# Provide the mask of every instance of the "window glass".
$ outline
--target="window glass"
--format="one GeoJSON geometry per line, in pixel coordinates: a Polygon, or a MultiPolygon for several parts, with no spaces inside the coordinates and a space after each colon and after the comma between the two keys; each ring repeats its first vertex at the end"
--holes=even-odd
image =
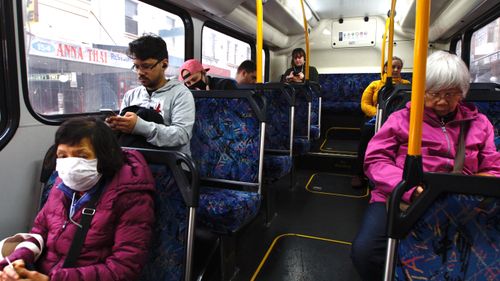
{"type": "Polygon", "coordinates": [[[245,60],[251,59],[251,49],[250,44],[235,38],[227,35],[205,26],[203,29],[202,46],[202,64],[206,67],[211,69],[208,72],[209,74],[222,77],[235,78],[239,64],[245,60]]]}
{"type": "Polygon", "coordinates": [[[471,40],[470,69],[472,82],[491,82],[500,83],[500,17],[482,28],[473,33],[471,40]]]}
{"type": "Polygon", "coordinates": [[[455,54],[459,57],[461,57],[462,49],[462,40],[459,40],[456,45],[455,50],[455,54]]]}
{"type": "Polygon", "coordinates": [[[166,76],[175,76],[184,59],[184,41],[185,31],[182,19],[178,16],[142,2],[127,0],[101,0],[85,1],[63,0],[54,1],[34,0],[25,1],[27,9],[25,14],[24,31],[26,46],[27,76],[30,102],[35,112],[44,115],[75,114],[90,112],[98,112],[102,107],[117,110],[126,91],[139,85],[136,75],[131,69],[132,61],[126,54],[128,43],[146,33],[152,33],[160,36],[166,41],[169,54],[169,65],[166,76]],[[35,11],[34,15],[30,16],[31,11],[35,11]]]}

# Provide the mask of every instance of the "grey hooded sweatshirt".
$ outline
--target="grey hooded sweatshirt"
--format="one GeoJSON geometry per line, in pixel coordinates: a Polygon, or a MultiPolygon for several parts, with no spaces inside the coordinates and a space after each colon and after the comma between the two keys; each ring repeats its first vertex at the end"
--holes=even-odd
{"type": "Polygon", "coordinates": [[[149,122],[139,118],[131,134],[141,135],[145,137],[148,143],[160,147],[169,147],[190,155],[190,140],[192,136],[192,130],[195,118],[195,106],[192,94],[187,87],[174,78],[170,80],[162,87],[153,92],[150,96],[145,87],[141,86],[128,91],[125,95],[123,99],[120,111],[126,107],[135,105],[156,110],[159,114],[163,116],[164,124],[149,122]]]}

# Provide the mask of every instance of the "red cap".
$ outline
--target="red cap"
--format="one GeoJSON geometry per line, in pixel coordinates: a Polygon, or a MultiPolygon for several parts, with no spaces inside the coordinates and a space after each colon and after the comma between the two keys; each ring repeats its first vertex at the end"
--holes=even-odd
{"type": "Polygon", "coordinates": [[[185,79],[182,76],[183,71],[186,70],[191,74],[193,74],[204,70],[208,72],[209,68],[204,68],[202,64],[198,61],[195,59],[190,59],[186,61],[185,61],[181,67],[179,73],[179,80],[182,81],[185,79]]]}

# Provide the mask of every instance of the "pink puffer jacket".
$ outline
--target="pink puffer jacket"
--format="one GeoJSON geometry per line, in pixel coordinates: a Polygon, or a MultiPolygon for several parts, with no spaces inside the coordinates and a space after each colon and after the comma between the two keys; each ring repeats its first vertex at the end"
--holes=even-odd
{"type": "MultiPolygon", "coordinates": [[[[140,153],[133,151],[124,151],[125,163],[123,167],[108,184],[97,204],[96,211],[75,268],[61,268],[78,226],[68,221],[68,210],[71,200],[64,195],[62,191],[57,188],[53,188],[44,207],[37,216],[31,232],[41,234],[46,244],[37,264],[37,270],[49,276],[51,281],[74,281],[78,280],[125,281],[136,280],[146,260],[154,221],[154,181],[146,162],[140,153]]],[[[73,219],[78,222],[81,218],[81,212],[77,211],[73,219]]]]}
{"type": "MultiPolygon", "coordinates": [[[[496,151],[494,143],[494,133],[493,126],[483,114],[478,113],[474,105],[460,102],[455,118],[444,125],[435,113],[430,108],[425,108],[422,136],[422,158],[424,171],[441,172],[452,172],[458,143],[460,128],[460,123],[465,122],[469,123],[465,139],[466,148],[463,174],[470,175],[478,173],[486,173],[500,178],[500,153],[496,151]]],[[[405,109],[393,113],[369,143],[365,157],[364,167],[366,175],[376,185],[371,194],[371,202],[385,202],[397,184],[401,181],[404,164],[407,153],[410,112],[410,102],[405,109]]],[[[403,195],[403,200],[408,202],[413,189],[403,195]]]]}

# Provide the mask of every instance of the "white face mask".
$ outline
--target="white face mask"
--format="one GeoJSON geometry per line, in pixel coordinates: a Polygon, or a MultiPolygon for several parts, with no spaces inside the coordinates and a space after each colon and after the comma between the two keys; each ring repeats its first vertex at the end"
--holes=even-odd
{"type": "Polygon", "coordinates": [[[87,191],[97,184],[102,175],[97,172],[97,159],[88,160],[83,158],[77,157],[68,157],[66,158],[57,158],[56,163],[56,169],[60,178],[61,178],[64,184],[73,190],[81,192],[87,191]]]}

